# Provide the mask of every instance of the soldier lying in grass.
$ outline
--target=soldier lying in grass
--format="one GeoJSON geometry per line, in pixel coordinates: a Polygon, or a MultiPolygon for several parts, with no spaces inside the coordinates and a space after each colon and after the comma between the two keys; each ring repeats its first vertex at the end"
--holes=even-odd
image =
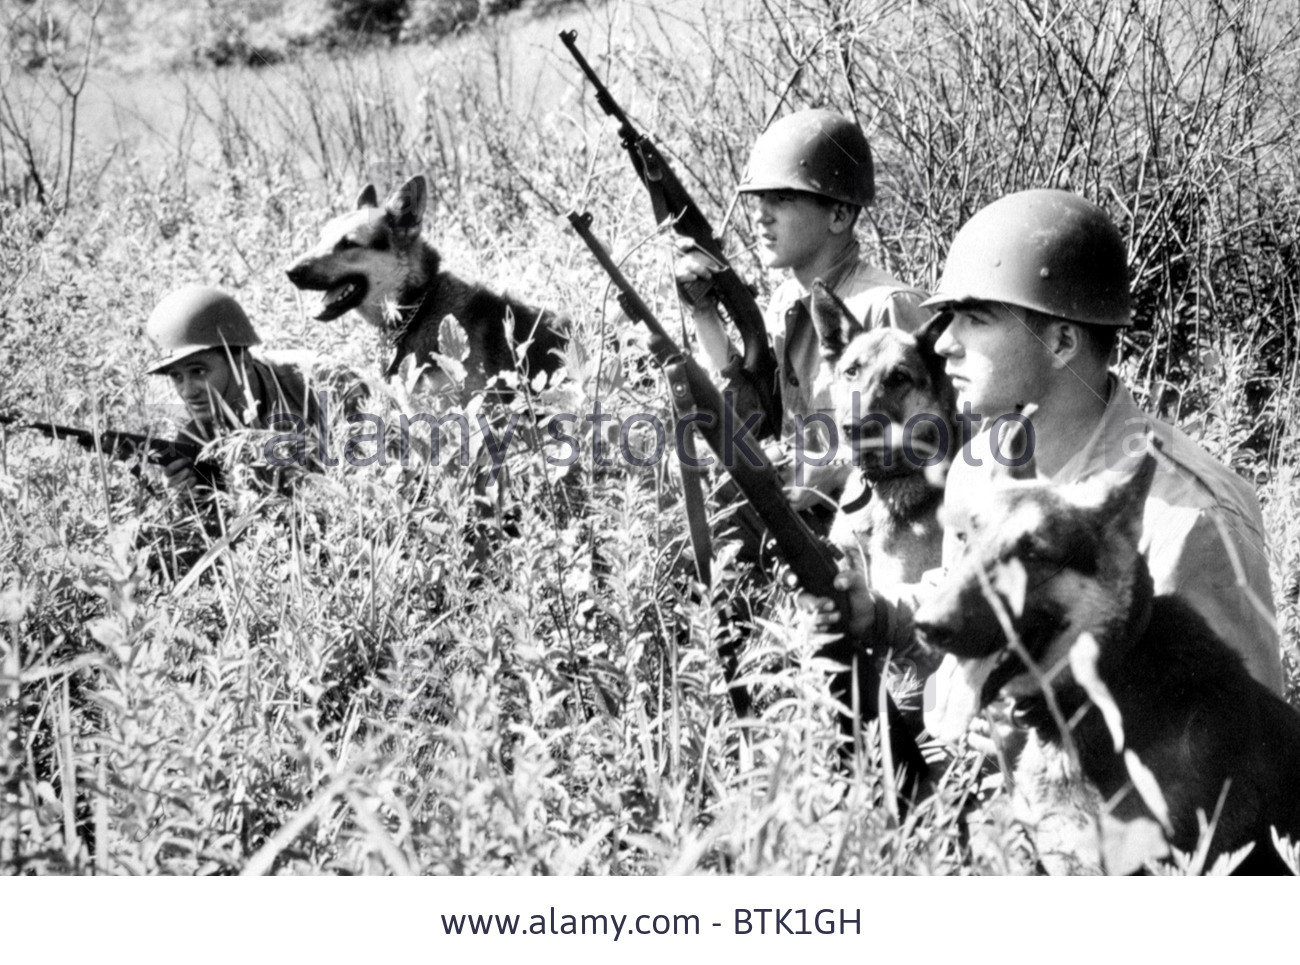
{"type": "MultiPolygon", "coordinates": [[[[164,298],[152,312],[146,326],[147,335],[162,354],[147,371],[170,378],[191,420],[181,430],[181,437],[204,445],[231,429],[244,428],[298,431],[314,429],[319,424],[314,393],[308,393],[305,373],[296,365],[266,361],[254,355],[250,349],[262,342],[241,306],[228,294],[216,288],[194,285],[176,290],[164,298]]],[[[181,456],[162,467],[167,486],[184,500],[194,502],[215,486],[213,474],[187,456],[181,456]]],[[[275,470],[259,471],[259,475],[274,476],[275,470]]],[[[304,458],[304,469],[311,464],[304,458]]]]}

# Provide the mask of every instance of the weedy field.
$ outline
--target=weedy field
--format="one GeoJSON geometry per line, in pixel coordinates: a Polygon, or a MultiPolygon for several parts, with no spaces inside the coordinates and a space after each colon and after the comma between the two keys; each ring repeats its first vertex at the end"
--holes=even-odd
{"type": "MultiPolygon", "coordinates": [[[[876,149],[880,196],[862,235],[877,261],[924,288],[934,284],[954,230],[987,200],[1027,186],[1068,186],[1104,203],[1128,237],[1139,328],[1122,342],[1121,369],[1143,399],[1256,484],[1264,502],[1279,621],[1294,702],[1300,533],[1297,318],[1300,314],[1300,64],[1295,6],[1283,0],[1086,0],[1073,4],[763,0],[605,4],[489,18],[437,43],[287,46],[274,58],[247,51],[227,66],[131,61],[127,30],[163,32],[154,6],[34,2],[5,13],[8,58],[0,68],[0,407],[67,423],[154,430],[171,388],[147,375],[142,323],[162,294],[189,282],[223,285],[238,297],[273,350],[305,350],[368,375],[377,416],[449,411],[408,371],[383,384],[376,338],[353,319],[318,324],[282,269],[370,179],[383,191],[420,172],[433,190],[426,230],[452,270],[571,316],[575,332],[560,385],[517,395],[519,413],[671,413],[641,333],[622,318],[597,267],[562,216],[583,209],[665,323],[678,330],[670,235],[658,231],[615,134],[555,36],[569,27],[626,109],[665,150],[763,293],[776,284],[747,253],[751,228],[733,193],[752,140],[772,116],[792,107],[831,105],[859,116],[876,149]]],[[[599,465],[586,423],[581,456],[570,468],[519,436],[486,516],[476,509],[472,467],[404,468],[377,450],[302,481],[288,496],[237,485],[222,507],[225,530],[206,533],[178,513],[155,476],[25,432],[0,435],[0,870],[6,873],[1003,873],[1026,868],[1026,840],[1006,823],[975,853],[958,829],[961,809],[995,794],[976,780],[976,759],[957,759],[936,795],[897,820],[877,759],[839,768],[834,721],[809,629],[786,595],[776,591],[741,668],[757,700],[751,720],[733,715],[716,651],[725,630],[690,582],[675,465],[644,458],[656,445],[644,419],[620,442],[617,420],[602,427],[609,465],[599,465]]]]}

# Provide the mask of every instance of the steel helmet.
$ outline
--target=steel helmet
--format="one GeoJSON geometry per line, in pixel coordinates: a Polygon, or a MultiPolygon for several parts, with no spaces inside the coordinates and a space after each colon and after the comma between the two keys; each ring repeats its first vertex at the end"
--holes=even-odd
{"type": "Polygon", "coordinates": [[[229,295],[219,289],[192,284],[170,293],[155,307],[146,324],[146,333],[163,354],[148,370],[150,374],[159,374],[176,362],[194,353],[215,347],[244,347],[260,344],[261,340],[241,306],[229,295]]]}
{"type": "Polygon", "coordinates": [[[952,243],[938,289],[922,306],[942,308],[955,303],[971,301],[1008,303],[1080,323],[1107,326],[1127,326],[1132,324],[1126,251],[1117,227],[1101,207],[1075,194],[1061,190],[1036,189],[1011,194],[982,208],[960,229],[952,243]]]}
{"type": "Polygon", "coordinates": [[[808,109],[791,114],[773,123],[755,142],[746,173],[739,187],[741,192],[790,189],[812,193],[857,206],[865,206],[875,197],[872,155],[865,135],[854,121],[836,112],[822,109],[808,109]]]}

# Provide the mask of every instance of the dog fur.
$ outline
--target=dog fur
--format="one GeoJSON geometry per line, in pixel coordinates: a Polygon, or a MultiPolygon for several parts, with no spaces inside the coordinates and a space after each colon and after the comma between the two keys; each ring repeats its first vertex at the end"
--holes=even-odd
{"type": "MultiPolygon", "coordinates": [[[[1149,451],[1129,473],[1108,473],[1086,482],[1057,486],[1003,466],[986,492],[967,494],[942,511],[945,525],[964,535],[966,552],[914,617],[926,642],[947,652],[926,716],[927,727],[941,739],[958,741],[977,712],[1000,696],[1013,698],[1012,718],[1030,729],[1028,743],[1015,768],[1016,793],[1029,796],[1031,812],[1044,816],[1073,806],[1085,813],[1072,821],[1079,832],[1091,824],[1094,841],[1101,802],[1111,826],[1155,821],[1169,844],[1192,853],[1200,836],[1198,813],[1210,820],[1223,798],[1208,859],[1254,844],[1239,873],[1285,873],[1285,867],[1271,842],[1270,828],[1295,839],[1300,832],[1300,715],[1248,674],[1240,658],[1183,599],[1155,595],[1145,561],[1138,551],[1144,506],[1158,459],[1149,451]],[[1057,720],[1071,721],[1067,740],[1057,720]],[[1008,626],[1019,643],[1009,643],[1008,626]]],[[[1130,864],[1105,870],[1132,872],[1149,854],[1130,864]]]]}
{"type": "Polygon", "coordinates": [[[367,185],[359,194],[356,210],[333,219],[324,226],[318,244],[287,268],[288,279],[300,290],[324,292],[317,320],[330,321],[351,310],[384,335],[394,355],[385,375],[390,377],[408,354],[436,373],[441,321],[450,314],[460,323],[468,338],[466,389],[473,391],[489,385],[497,374],[519,368],[528,379],[544,371],[549,377],[560,365],[567,324],[553,313],[526,305],[442,270],[439,252],[422,238],[421,227],[427,199],[426,179],[416,175],[392,193],[380,207],[374,185],[367,185]],[[527,350],[516,366],[514,346],[527,343],[527,350]]]}
{"type": "Polygon", "coordinates": [[[860,421],[857,477],[850,479],[829,537],[864,572],[870,587],[916,582],[924,571],[940,566],[942,530],[937,517],[943,491],[921,463],[929,461],[926,446],[942,451],[936,469],[955,448],[952,416],[955,411],[955,393],[944,371],[944,360],[933,351],[939,333],[928,325],[915,335],[892,328],[865,330],[843,302],[818,279],[813,286],[811,314],[823,355],[835,367],[831,393],[842,445],[851,443],[855,433],[855,415],[860,421]],[[911,433],[916,452],[904,453],[905,425],[920,415],[911,433]]]}

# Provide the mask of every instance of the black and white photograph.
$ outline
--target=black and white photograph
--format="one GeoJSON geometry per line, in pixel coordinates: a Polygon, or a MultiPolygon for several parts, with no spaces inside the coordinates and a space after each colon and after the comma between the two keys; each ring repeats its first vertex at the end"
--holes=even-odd
{"type": "MultiPolygon", "coordinates": [[[[427,954],[464,954],[546,935],[554,955],[726,953],[799,934],[823,954],[873,954],[881,930],[924,932],[946,918],[944,886],[881,886],[885,877],[1088,878],[1098,883],[1030,885],[1060,921],[1071,895],[1138,913],[1098,878],[1300,875],[1300,7],[1286,0],[0,0],[0,878],[208,877],[494,879],[426,890],[427,954]]],[[[1026,887],[1009,881],[973,892],[994,933],[1026,887]]],[[[366,889],[367,915],[397,915],[391,892],[366,889]]],[[[235,950],[230,905],[211,949],[235,950]]]]}

